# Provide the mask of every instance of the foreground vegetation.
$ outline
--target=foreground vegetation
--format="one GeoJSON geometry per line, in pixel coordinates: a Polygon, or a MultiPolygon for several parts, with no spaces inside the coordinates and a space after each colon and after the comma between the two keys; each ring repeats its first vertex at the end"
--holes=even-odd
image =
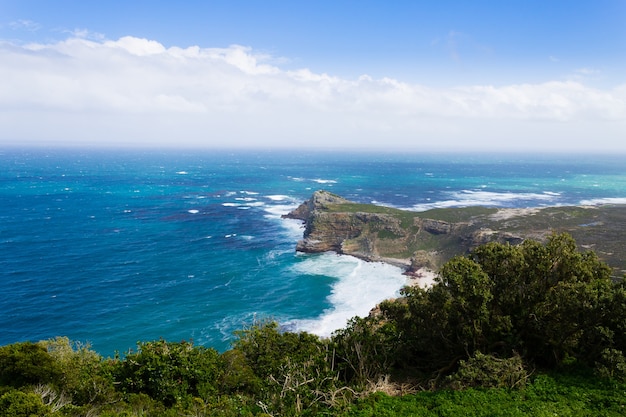
{"type": "Polygon", "coordinates": [[[593,415],[616,416],[626,414],[626,284],[611,280],[611,270],[591,252],[580,253],[569,235],[553,235],[545,245],[529,240],[518,246],[490,243],[475,250],[470,256],[454,258],[441,268],[438,284],[427,290],[415,287],[405,289],[400,299],[383,303],[378,314],[365,318],[356,318],[327,340],[310,334],[281,332],[276,322],[257,323],[239,332],[231,350],[222,353],[187,342],[154,341],[139,343],[136,350],[115,358],[103,358],[89,348],[62,338],[34,343],[24,342],[0,347],[0,416],[282,416],[297,415],[382,416],[593,415]]]}

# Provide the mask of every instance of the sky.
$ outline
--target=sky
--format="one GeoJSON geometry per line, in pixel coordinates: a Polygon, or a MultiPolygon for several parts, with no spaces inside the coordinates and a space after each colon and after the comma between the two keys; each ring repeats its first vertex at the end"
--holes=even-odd
{"type": "Polygon", "coordinates": [[[177,147],[194,148],[295,148],[455,151],[626,152],[626,0],[394,1],[275,1],[146,1],[0,0],[0,145],[177,147]]]}

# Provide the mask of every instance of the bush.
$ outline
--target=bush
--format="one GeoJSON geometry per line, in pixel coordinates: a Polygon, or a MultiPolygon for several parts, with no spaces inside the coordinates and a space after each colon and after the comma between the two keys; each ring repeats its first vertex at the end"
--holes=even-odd
{"type": "Polygon", "coordinates": [[[117,363],[113,372],[115,379],[125,393],[144,393],[170,407],[188,396],[207,398],[217,394],[217,382],[220,376],[222,367],[219,361],[219,354],[213,349],[201,347],[195,347],[189,342],[176,343],[161,340],[157,341],[139,343],[137,352],[127,354],[124,360],[117,363]]]}
{"type": "Polygon", "coordinates": [[[386,323],[372,317],[361,318],[357,317],[351,319],[346,328],[336,331],[333,335],[333,345],[336,351],[337,367],[343,378],[344,382],[358,386],[363,387],[369,382],[377,381],[380,377],[389,373],[391,369],[391,365],[395,362],[398,344],[398,336],[392,323],[386,323]]]}
{"type": "Polygon", "coordinates": [[[529,376],[521,357],[517,354],[509,358],[500,359],[492,355],[485,355],[477,351],[472,357],[465,361],[460,361],[459,368],[456,372],[447,378],[452,389],[465,389],[474,387],[491,388],[523,388],[526,384],[529,376]]]}
{"type": "Polygon", "coordinates": [[[113,401],[117,397],[110,372],[111,368],[109,361],[103,361],[102,357],[94,351],[87,345],[71,341],[66,337],[57,337],[57,338],[39,342],[38,345],[44,347],[49,354],[62,370],[57,382],[58,387],[70,396],[73,403],[77,405],[94,404],[113,401]]]}
{"type": "Polygon", "coordinates": [[[17,390],[11,390],[0,397],[0,417],[23,417],[44,416],[51,412],[51,409],[43,404],[41,397],[34,393],[28,393],[17,390]]]}
{"type": "Polygon", "coordinates": [[[0,385],[18,388],[29,385],[53,383],[58,381],[62,373],[59,364],[51,357],[43,346],[29,342],[22,342],[0,347],[0,385]]]}
{"type": "Polygon", "coordinates": [[[610,379],[614,379],[622,382],[626,382],[626,359],[622,351],[615,349],[610,349],[608,348],[603,351],[600,359],[596,363],[595,369],[597,374],[602,377],[610,379]]]}
{"type": "Polygon", "coordinates": [[[262,384],[262,380],[254,373],[254,371],[247,361],[243,351],[236,349],[232,349],[221,354],[221,362],[223,366],[223,370],[220,381],[220,391],[229,394],[236,394],[234,393],[253,395],[260,393],[262,384]]]}
{"type": "Polygon", "coordinates": [[[249,328],[238,333],[239,338],[234,342],[234,350],[240,352],[250,368],[259,379],[261,387],[258,397],[261,408],[268,413],[283,415],[297,414],[305,409],[316,410],[332,390],[336,390],[337,378],[332,368],[332,355],[327,342],[321,340],[316,336],[304,332],[298,333],[280,332],[276,322],[258,323],[249,328]]]}

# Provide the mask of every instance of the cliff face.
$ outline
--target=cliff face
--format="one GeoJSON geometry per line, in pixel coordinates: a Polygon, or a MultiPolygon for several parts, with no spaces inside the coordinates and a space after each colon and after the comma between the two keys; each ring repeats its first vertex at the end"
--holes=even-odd
{"type": "Polygon", "coordinates": [[[404,267],[409,273],[421,267],[437,268],[440,264],[456,254],[464,253],[481,243],[488,241],[521,240],[514,235],[506,236],[498,232],[486,233],[476,233],[471,222],[452,222],[439,219],[424,218],[418,213],[371,205],[355,203],[325,191],[316,191],[311,198],[285,217],[303,220],[306,226],[303,238],[297,243],[296,250],[301,252],[312,253],[331,251],[354,256],[370,261],[383,261],[404,267]]]}
{"type": "Polygon", "coordinates": [[[409,274],[422,267],[435,269],[454,256],[467,253],[479,245],[491,242],[518,244],[528,237],[542,241],[554,231],[558,232],[565,231],[573,235],[582,247],[592,246],[601,258],[604,251],[606,261],[615,268],[624,269],[626,250],[621,243],[623,235],[614,231],[604,234],[605,239],[598,239],[598,230],[593,226],[605,224],[597,218],[606,218],[612,216],[614,221],[626,230],[626,222],[621,216],[626,212],[622,207],[617,210],[579,207],[561,208],[502,210],[478,207],[455,209],[438,209],[425,212],[413,212],[366,204],[359,204],[325,191],[316,191],[311,198],[283,217],[302,220],[306,226],[303,238],[297,244],[296,251],[314,253],[330,251],[354,256],[370,261],[382,261],[404,267],[409,274]],[[615,248],[622,248],[616,259],[615,248]],[[596,238],[590,244],[590,235],[596,238]]]}

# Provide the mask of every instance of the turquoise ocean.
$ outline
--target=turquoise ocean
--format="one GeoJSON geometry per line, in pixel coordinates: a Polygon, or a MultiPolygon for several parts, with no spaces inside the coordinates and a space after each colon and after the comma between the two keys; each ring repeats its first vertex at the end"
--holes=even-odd
{"type": "Polygon", "coordinates": [[[280,218],[321,188],[355,201],[423,211],[431,208],[476,205],[495,207],[522,207],[614,203],[626,203],[626,158],[622,155],[544,155],[377,153],[286,151],[231,151],[40,149],[0,148],[0,345],[27,340],[35,341],[60,336],[89,344],[105,357],[136,347],[136,342],[164,338],[171,341],[192,340],[196,344],[228,350],[235,331],[261,319],[275,319],[286,328],[328,335],[355,315],[365,315],[380,300],[395,296],[406,281],[400,270],[391,266],[333,254],[302,255],[295,252],[295,245],[303,232],[302,222],[280,218]]]}

